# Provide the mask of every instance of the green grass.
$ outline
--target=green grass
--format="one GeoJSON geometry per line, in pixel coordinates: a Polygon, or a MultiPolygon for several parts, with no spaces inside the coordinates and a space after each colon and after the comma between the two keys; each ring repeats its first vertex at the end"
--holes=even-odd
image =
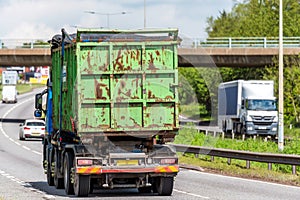
{"type": "Polygon", "coordinates": [[[197,104],[191,104],[187,105],[180,105],[179,109],[180,111],[180,115],[186,116],[187,117],[191,119],[194,119],[199,120],[201,118],[203,120],[211,119],[210,118],[210,116],[208,116],[208,112],[205,109],[205,107],[197,104]]]}
{"type": "MultiPolygon", "coordinates": [[[[179,163],[197,166],[205,168],[206,170],[236,176],[248,177],[257,179],[261,179],[270,181],[286,183],[300,186],[300,178],[296,175],[292,175],[292,166],[280,164],[272,164],[272,171],[269,171],[267,163],[253,162],[250,163],[250,169],[246,169],[246,161],[232,159],[230,166],[227,162],[227,159],[215,157],[213,162],[211,161],[211,157],[206,155],[200,155],[196,158],[194,154],[185,154],[179,153],[179,163]]],[[[257,152],[280,153],[300,155],[300,140],[296,136],[291,140],[285,142],[285,147],[283,152],[278,152],[278,143],[269,141],[267,142],[261,139],[248,139],[244,141],[240,140],[224,139],[220,137],[205,136],[203,133],[198,133],[195,129],[187,128],[179,130],[179,135],[176,136],[174,143],[208,147],[221,148],[246,151],[257,152]]],[[[296,171],[300,173],[300,166],[296,167],[296,171]]]]}

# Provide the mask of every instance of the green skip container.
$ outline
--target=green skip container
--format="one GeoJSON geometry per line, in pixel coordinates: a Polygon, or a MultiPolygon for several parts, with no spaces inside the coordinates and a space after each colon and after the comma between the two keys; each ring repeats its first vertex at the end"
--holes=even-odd
{"type": "Polygon", "coordinates": [[[126,135],[144,137],[160,136],[166,140],[174,138],[179,129],[178,110],[178,60],[177,56],[178,34],[178,29],[140,30],[114,30],[92,29],[78,29],[76,34],[72,34],[62,49],[62,45],[52,46],[52,69],[51,76],[53,92],[53,104],[63,106],[53,106],[53,126],[54,132],[60,129],[62,132],[75,133],[82,137],[99,135],[114,136],[126,135]]]}

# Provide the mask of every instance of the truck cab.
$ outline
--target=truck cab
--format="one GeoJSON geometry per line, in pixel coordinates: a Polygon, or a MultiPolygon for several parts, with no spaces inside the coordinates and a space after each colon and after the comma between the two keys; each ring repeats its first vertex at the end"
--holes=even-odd
{"type": "Polygon", "coordinates": [[[261,134],[276,135],[277,131],[278,114],[277,109],[277,102],[275,98],[268,98],[270,99],[262,98],[253,98],[249,97],[242,100],[241,110],[240,114],[241,116],[240,118],[242,123],[244,123],[245,131],[249,134],[261,134]]]}

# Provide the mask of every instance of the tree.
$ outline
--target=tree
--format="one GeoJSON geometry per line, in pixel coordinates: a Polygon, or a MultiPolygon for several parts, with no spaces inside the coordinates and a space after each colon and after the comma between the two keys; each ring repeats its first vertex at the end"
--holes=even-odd
{"type": "MultiPolygon", "coordinates": [[[[245,0],[244,2],[235,4],[230,13],[226,13],[225,11],[220,12],[220,17],[219,15],[215,20],[212,16],[207,18],[207,25],[206,31],[210,37],[274,37],[278,36],[279,18],[279,0],[245,0]]],[[[300,35],[300,30],[299,26],[300,20],[300,7],[299,0],[284,0],[283,3],[283,18],[284,36],[291,37],[300,35]]]]}
{"type": "MultiPolygon", "coordinates": [[[[285,122],[289,124],[295,124],[299,126],[300,120],[300,67],[299,56],[295,55],[295,56],[284,57],[284,64],[285,62],[284,69],[284,104],[285,122]]],[[[264,79],[274,80],[275,86],[275,94],[278,94],[278,60],[276,57],[272,66],[267,67],[264,75],[264,79]]]]}
{"type": "MultiPolygon", "coordinates": [[[[210,38],[211,37],[278,37],[279,30],[279,0],[244,0],[242,3],[236,2],[232,9],[232,11],[228,13],[224,11],[220,12],[220,15],[215,20],[212,16],[207,19],[207,26],[206,30],[210,38]]],[[[300,120],[300,72],[299,55],[291,57],[284,56],[284,103],[285,121],[288,123],[295,123],[299,124],[300,120]]],[[[278,95],[278,58],[274,58],[274,65],[256,69],[250,68],[240,68],[236,69],[226,68],[222,68],[221,71],[223,81],[242,79],[259,79],[274,80],[275,84],[275,94],[278,95]]],[[[295,37],[300,35],[300,30],[299,26],[300,22],[300,4],[299,0],[285,0],[283,3],[283,37],[295,37]]]]}

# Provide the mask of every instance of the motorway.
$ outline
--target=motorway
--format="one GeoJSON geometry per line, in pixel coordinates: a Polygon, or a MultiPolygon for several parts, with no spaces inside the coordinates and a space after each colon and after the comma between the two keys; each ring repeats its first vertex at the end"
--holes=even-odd
{"type": "MultiPolygon", "coordinates": [[[[23,141],[19,141],[18,136],[19,123],[17,119],[33,118],[34,103],[34,93],[23,94],[19,96],[17,104],[0,104],[0,118],[5,120],[0,123],[0,200],[24,200],[28,199],[32,200],[43,199],[81,199],[74,196],[66,196],[64,190],[57,190],[52,186],[47,186],[46,177],[43,172],[42,163],[42,144],[40,139],[34,139],[23,141]]],[[[162,197],[155,194],[141,194],[135,189],[126,189],[109,191],[101,190],[97,190],[86,199],[100,199],[111,200],[117,198],[121,200],[136,199],[166,199],[187,200],[200,199],[223,200],[236,200],[246,198],[252,200],[278,200],[289,199],[291,200],[300,199],[300,188],[296,187],[245,179],[230,177],[183,169],[181,169],[176,179],[173,194],[169,197],[162,197]]]]}

